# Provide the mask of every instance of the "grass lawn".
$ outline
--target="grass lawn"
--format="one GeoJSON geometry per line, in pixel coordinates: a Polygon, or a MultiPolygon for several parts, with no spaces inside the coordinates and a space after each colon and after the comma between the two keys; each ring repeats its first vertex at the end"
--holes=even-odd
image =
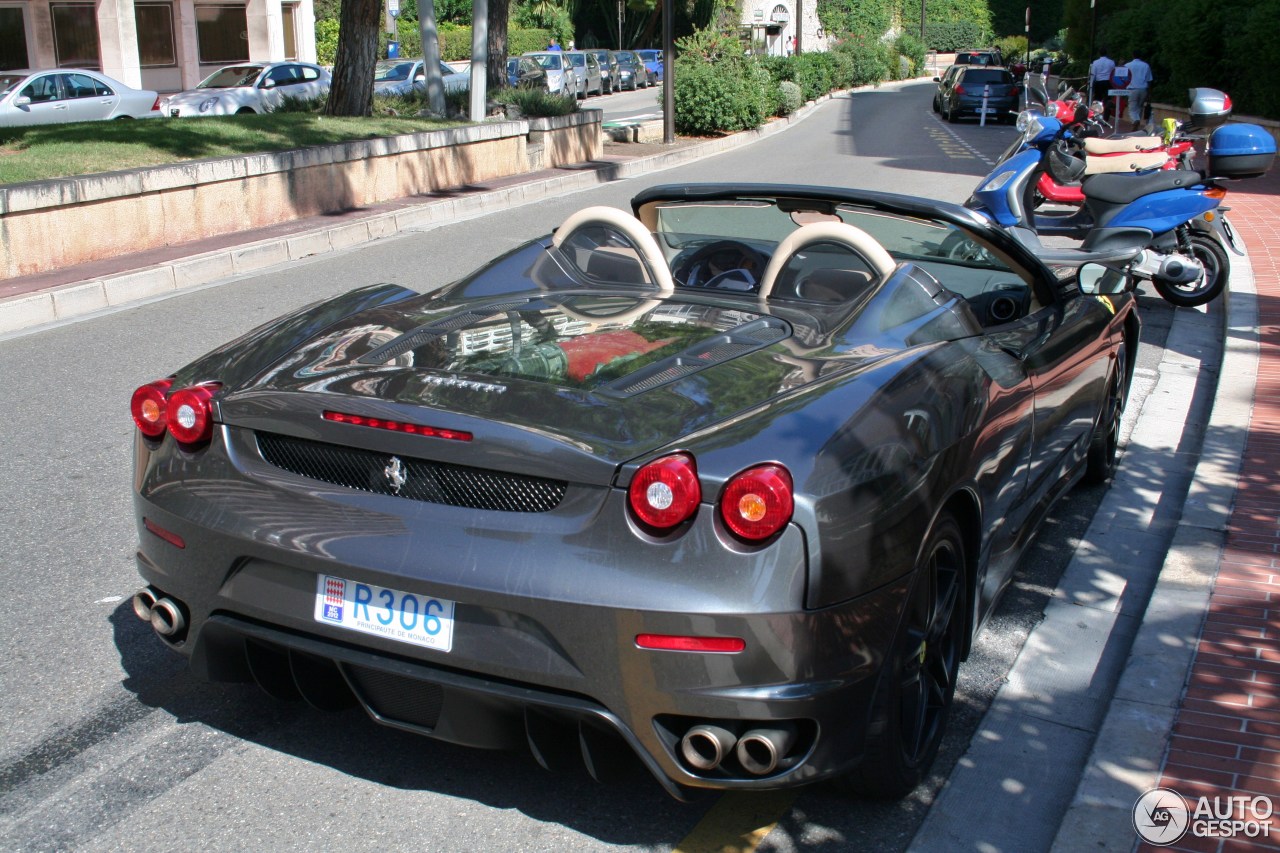
{"type": "Polygon", "coordinates": [[[0,185],[192,160],[298,148],[361,139],[407,134],[458,126],[463,123],[412,117],[331,117],[302,112],[280,112],[262,115],[127,121],[107,121],[45,125],[26,128],[0,128],[0,185]]]}

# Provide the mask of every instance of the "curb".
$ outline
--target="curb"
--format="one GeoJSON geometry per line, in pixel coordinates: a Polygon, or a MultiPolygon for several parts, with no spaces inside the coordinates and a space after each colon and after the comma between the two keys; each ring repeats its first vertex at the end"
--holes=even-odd
{"type": "Polygon", "coordinates": [[[1170,736],[1194,660],[1220,558],[1248,434],[1237,427],[1248,423],[1259,360],[1257,297],[1249,257],[1232,257],[1232,284],[1228,296],[1222,376],[1233,377],[1229,385],[1218,384],[1202,450],[1179,525],[1111,705],[1073,799],[1051,848],[1056,853],[1095,853],[1100,849],[1131,849],[1137,840],[1132,809],[1142,793],[1157,786],[1170,736]],[[1126,846],[1116,842],[1131,838],[1135,840],[1126,846]]]}
{"type": "Polygon", "coordinates": [[[52,324],[88,317],[134,303],[166,296],[308,257],[354,248],[404,231],[423,230],[483,215],[497,209],[508,209],[691,162],[747,145],[786,130],[808,117],[819,106],[840,92],[807,103],[798,112],[755,129],[678,149],[549,178],[528,180],[499,189],[456,198],[425,202],[335,225],[198,254],[122,273],[94,278],[0,301],[0,336],[35,331],[52,324]]]}

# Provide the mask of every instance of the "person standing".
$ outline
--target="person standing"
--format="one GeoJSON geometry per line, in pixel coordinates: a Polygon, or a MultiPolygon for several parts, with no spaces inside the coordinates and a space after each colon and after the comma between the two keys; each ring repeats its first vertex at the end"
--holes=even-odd
{"type": "Polygon", "coordinates": [[[557,39],[553,37],[550,43],[545,50],[552,51],[561,51],[562,49],[557,39]]]}
{"type": "Polygon", "coordinates": [[[1100,51],[1099,57],[1092,62],[1090,67],[1091,91],[1091,99],[1106,103],[1111,85],[1111,78],[1116,66],[1115,61],[1108,56],[1105,48],[1100,51]]]}
{"type": "Polygon", "coordinates": [[[1141,126],[1149,88],[1153,79],[1151,68],[1141,57],[1139,52],[1135,51],[1132,59],[1124,66],[1129,71],[1130,77],[1127,89],[1128,105],[1128,115],[1133,124],[1131,129],[1136,132],[1141,126]]]}

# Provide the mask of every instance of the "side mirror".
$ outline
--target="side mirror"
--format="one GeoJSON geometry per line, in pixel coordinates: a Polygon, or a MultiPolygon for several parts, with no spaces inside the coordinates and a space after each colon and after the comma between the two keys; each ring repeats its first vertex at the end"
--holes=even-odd
{"type": "Polygon", "coordinates": [[[420,73],[414,76],[414,83],[423,83],[425,80],[425,73],[420,73]]]}
{"type": "Polygon", "coordinates": [[[1087,295],[1108,295],[1119,294],[1132,289],[1133,281],[1124,271],[1116,270],[1098,263],[1086,263],[1079,268],[1077,276],[1078,285],[1081,292],[1087,295]]]}
{"type": "Polygon", "coordinates": [[[259,87],[265,89],[270,89],[276,87],[276,81],[270,78],[266,78],[260,82],[259,87]]]}
{"type": "Polygon", "coordinates": [[[19,107],[23,107],[28,106],[32,103],[32,99],[28,96],[23,95],[16,98],[13,102],[14,106],[19,107]]]}
{"type": "Polygon", "coordinates": [[[940,77],[933,77],[933,82],[938,83],[942,82],[940,77]]]}

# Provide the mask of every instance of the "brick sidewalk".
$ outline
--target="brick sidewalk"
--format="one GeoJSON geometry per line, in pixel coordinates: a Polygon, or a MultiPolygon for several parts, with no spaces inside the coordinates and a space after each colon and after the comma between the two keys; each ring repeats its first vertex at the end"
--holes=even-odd
{"type": "MultiPolygon", "coordinates": [[[[1233,208],[1232,221],[1250,249],[1258,300],[1258,376],[1236,494],[1227,525],[1226,540],[1193,665],[1166,754],[1160,784],[1186,797],[1194,815],[1198,797],[1217,798],[1225,814],[1228,797],[1269,798],[1269,805],[1257,804],[1260,810],[1280,809],[1280,170],[1230,188],[1226,203],[1233,208]]],[[[1172,847],[1140,846],[1143,851],[1167,849],[1195,851],[1280,850],[1280,816],[1266,820],[1271,836],[1224,838],[1194,837],[1191,831],[1172,847]]],[[[1232,819],[1250,820],[1249,808],[1239,801],[1232,802],[1232,819]]]]}

